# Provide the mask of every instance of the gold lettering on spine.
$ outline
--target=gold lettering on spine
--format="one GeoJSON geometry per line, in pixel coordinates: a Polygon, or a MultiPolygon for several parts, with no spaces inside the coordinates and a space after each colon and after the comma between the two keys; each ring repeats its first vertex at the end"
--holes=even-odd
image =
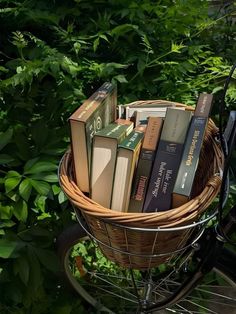
{"type": "Polygon", "coordinates": [[[137,192],[135,196],[135,200],[140,201],[143,199],[145,186],[147,178],[148,177],[142,176],[140,176],[140,180],[138,185],[137,192]]]}
{"type": "Polygon", "coordinates": [[[195,130],[194,133],[188,155],[186,162],[186,166],[191,166],[193,157],[194,155],[194,151],[195,151],[198,140],[198,139],[200,132],[199,130],[195,130]]]}

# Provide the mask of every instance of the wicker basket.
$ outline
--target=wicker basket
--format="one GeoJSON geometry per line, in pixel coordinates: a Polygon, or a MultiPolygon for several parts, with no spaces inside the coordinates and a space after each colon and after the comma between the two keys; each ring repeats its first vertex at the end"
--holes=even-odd
{"type": "MultiPolygon", "coordinates": [[[[194,197],[187,203],[179,207],[164,212],[146,213],[124,213],[118,212],[105,208],[92,200],[80,191],[74,180],[71,151],[69,151],[64,155],[59,168],[59,175],[61,187],[68,197],[73,206],[78,217],[82,217],[86,221],[87,231],[97,242],[106,257],[123,267],[144,270],[151,267],[155,267],[162,263],[169,261],[178,254],[199,237],[206,223],[215,214],[207,210],[207,209],[218,193],[221,185],[221,178],[220,174],[222,169],[223,157],[222,153],[215,138],[218,130],[211,118],[208,124],[200,157],[196,178],[194,184],[194,197]]],[[[186,110],[193,110],[192,106],[191,108],[178,103],[173,103],[165,102],[169,105],[184,106],[186,110]]],[[[138,104],[147,103],[146,101],[139,101],[138,104]]],[[[163,101],[155,101],[155,103],[161,102],[163,107],[163,101]]]]}

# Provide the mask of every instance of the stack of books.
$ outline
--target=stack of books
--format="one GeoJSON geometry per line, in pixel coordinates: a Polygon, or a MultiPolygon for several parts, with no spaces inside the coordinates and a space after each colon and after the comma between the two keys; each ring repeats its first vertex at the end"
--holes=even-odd
{"type": "Polygon", "coordinates": [[[124,212],[150,212],[165,211],[183,205],[191,199],[193,187],[201,149],[213,100],[211,94],[200,94],[195,110],[187,110],[183,107],[175,107],[174,103],[163,102],[163,106],[153,104],[145,106],[117,106],[117,89],[113,84],[106,82],[87,100],[73,113],[69,119],[71,131],[71,142],[75,179],[78,187],[92,199],[101,205],[112,210],[124,212]]]}

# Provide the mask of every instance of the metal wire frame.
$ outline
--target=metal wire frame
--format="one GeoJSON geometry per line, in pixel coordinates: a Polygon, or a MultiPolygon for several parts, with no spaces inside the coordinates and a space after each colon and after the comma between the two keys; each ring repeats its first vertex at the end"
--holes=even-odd
{"type": "MultiPolygon", "coordinates": [[[[97,243],[115,252],[127,255],[132,256],[143,258],[151,258],[149,259],[160,257],[172,255],[172,256],[181,252],[192,246],[196,243],[203,233],[206,227],[207,222],[213,218],[214,218],[217,212],[215,212],[209,216],[195,223],[189,225],[177,227],[169,228],[142,228],[132,227],[116,224],[118,223],[108,222],[103,219],[99,219],[104,226],[107,234],[107,238],[109,239],[109,244],[105,243],[94,236],[87,223],[85,217],[81,213],[79,209],[74,207],[75,214],[78,221],[80,225],[90,238],[97,243]],[[110,241],[109,235],[108,231],[106,227],[107,224],[109,224],[124,230],[125,234],[127,229],[143,232],[157,232],[176,231],[186,229],[192,229],[198,227],[198,231],[188,244],[176,250],[170,252],[154,254],[139,254],[126,251],[113,247],[110,241]]],[[[157,239],[156,236],[153,244],[153,248],[155,247],[155,243],[157,239]]],[[[127,235],[126,234],[126,244],[128,248],[128,244],[127,235]]],[[[131,260],[129,265],[132,265],[131,260]]],[[[184,242],[184,238],[182,242],[184,242]]]]}

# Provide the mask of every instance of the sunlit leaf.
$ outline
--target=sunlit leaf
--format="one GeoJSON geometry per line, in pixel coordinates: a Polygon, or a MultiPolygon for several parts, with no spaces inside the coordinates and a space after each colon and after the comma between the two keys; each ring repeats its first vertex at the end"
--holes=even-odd
{"type": "Polygon", "coordinates": [[[10,258],[13,253],[15,250],[17,246],[17,242],[13,241],[11,241],[8,239],[1,238],[0,241],[0,257],[5,259],[10,258]]]}
{"type": "Polygon", "coordinates": [[[12,190],[19,184],[21,180],[21,175],[20,177],[16,176],[18,177],[11,177],[6,179],[4,183],[5,183],[5,185],[6,193],[10,192],[12,190]]]}
{"type": "Polygon", "coordinates": [[[46,195],[44,196],[48,195],[48,194],[50,190],[50,185],[46,182],[42,181],[38,181],[31,179],[31,183],[34,189],[41,195],[46,195]]]}
{"type": "Polygon", "coordinates": [[[19,188],[19,192],[22,198],[26,201],[28,201],[29,198],[31,193],[32,187],[31,182],[30,180],[26,178],[27,179],[25,179],[20,183],[19,188]]]}
{"type": "Polygon", "coordinates": [[[20,200],[14,205],[13,209],[13,213],[14,215],[19,221],[26,222],[28,215],[28,210],[27,203],[23,200],[22,199],[20,200]]]}
{"type": "Polygon", "coordinates": [[[58,167],[58,166],[51,162],[43,161],[39,161],[35,163],[23,173],[28,174],[33,174],[43,172],[48,172],[56,170],[58,167]]]}

